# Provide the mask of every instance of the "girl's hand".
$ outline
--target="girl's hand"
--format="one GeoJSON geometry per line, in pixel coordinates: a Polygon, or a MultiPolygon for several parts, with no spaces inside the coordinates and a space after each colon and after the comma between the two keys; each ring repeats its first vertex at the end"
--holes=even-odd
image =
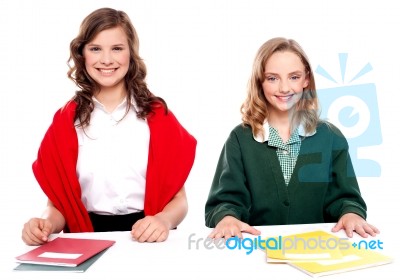
{"type": "Polygon", "coordinates": [[[354,231],[360,235],[360,236],[365,238],[368,237],[368,234],[372,236],[376,236],[376,234],[380,233],[379,229],[378,229],[374,226],[366,222],[363,218],[358,215],[354,213],[347,213],[341,217],[337,224],[332,228],[332,232],[337,232],[342,229],[345,230],[347,236],[351,238],[352,236],[353,238],[353,233],[354,231]]]}
{"type": "Polygon", "coordinates": [[[225,238],[226,240],[232,237],[236,236],[242,239],[243,237],[242,232],[251,233],[249,234],[258,235],[262,232],[258,230],[232,216],[225,216],[217,225],[214,229],[209,235],[208,237],[214,239],[225,238]]]}

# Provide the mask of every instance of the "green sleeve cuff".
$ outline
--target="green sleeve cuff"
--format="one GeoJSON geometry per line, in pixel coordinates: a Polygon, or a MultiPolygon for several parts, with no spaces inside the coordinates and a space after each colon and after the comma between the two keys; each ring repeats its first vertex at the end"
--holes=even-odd
{"type": "Polygon", "coordinates": [[[357,207],[353,206],[348,206],[344,208],[340,217],[339,218],[339,219],[344,215],[348,213],[354,213],[360,216],[364,219],[366,220],[367,217],[366,212],[364,209],[361,209],[357,207]]]}
{"type": "Polygon", "coordinates": [[[229,208],[225,206],[217,212],[217,213],[214,214],[210,222],[207,226],[210,227],[214,227],[226,216],[231,216],[236,218],[244,222],[248,222],[241,219],[243,218],[242,216],[239,212],[234,210],[236,209],[229,208]]]}

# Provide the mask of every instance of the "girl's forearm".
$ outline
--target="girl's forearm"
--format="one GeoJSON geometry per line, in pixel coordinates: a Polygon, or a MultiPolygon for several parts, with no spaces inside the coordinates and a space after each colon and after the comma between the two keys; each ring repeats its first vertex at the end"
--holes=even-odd
{"type": "Polygon", "coordinates": [[[183,186],[182,188],[174,197],[164,208],[163,211],[155,215],[163,219],[168,222],[169,228],[169,229],[173,229],[175,228],[182,222],[186,215],[188,210],[188,205],[185,190],[183,186]]]}
{"type": "Polygon", "coordinates": [[[54,207],[53,203],[49,200],[46,208],[42,215],[42,218],[45,219],[49,220],[52,224],[52,232],[50,233],[58,233],[62,231],[64,229],[65,225],[65,219],[64,217],[58,209],[54,207]]]}

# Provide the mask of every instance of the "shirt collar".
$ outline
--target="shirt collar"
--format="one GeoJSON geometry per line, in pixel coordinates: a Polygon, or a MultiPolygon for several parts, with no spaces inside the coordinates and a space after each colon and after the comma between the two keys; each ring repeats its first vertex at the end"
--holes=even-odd
{"type": "MultiPolygon", "coordinates": [[[[104,105],[97,99],[93,96],[92,97],[92,98],[94,102],[95,107],[100,108],[104,110],[104,105]]],[[[125,107],[127,103],[127,98],[125,97],[122,101],[116,108],[115,110],[116,110],[122,107],[125,107]]],[[[131,100],[131,104],[136,112],[138,112],[138,110],[136,102],[132,96],[131,100]]]]}
{"type": "MultiPolygon", "coordinates": [[[[267,142],[269,139],[270,131],[269,127],[270,129],[269,123],[266,121],[263,125],[264,137],[263,139],[262,133],[260,133],[256,135],[253,134],[253,138],[258,142],[260,143],[267,142]]],[[[308,137],[313,136],[316,132],[316,130],[315,130],[310,133],[306,133],[305,130],[304,125],[302,124],[300,124],[298,128],[298,132],[299,136],[304,137],[308,137]]]]}

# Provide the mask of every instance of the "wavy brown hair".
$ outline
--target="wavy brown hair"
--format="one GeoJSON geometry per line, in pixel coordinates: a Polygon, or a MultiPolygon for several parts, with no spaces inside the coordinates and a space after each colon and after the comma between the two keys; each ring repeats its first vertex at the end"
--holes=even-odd
{"type": "Polygon", "coordinates": [[[301,60],[305,68],[306,75],[308,75],[309,82],[307,87],[303,89],[303,93],[301,98],[297,104],[296,109],[291,121],[291,130],[302,122],[307,133],[314,131],[319,122],[319,104],[317,96],[314,75],[308,58],[301,46],[294,40],[280,37],[276,37],[265,42],[259,49],[254,60],[253,65],[252,73],[248,83],[247,96],[245,101],[240,108],[242,115],[243,124],[250,126],[254,135],[263,134],[263,124],[268,118],[269,111],[268,104],[263,91],[262,84],[265,79],[265,67],[269,58],[276,52],[290,51],[297,55],[301,60]]]}
{"type": "MultiPolygon", "coordinates": [[[[130,54],[129,68],[125,78],[125,86],[127,90],[127,100],[135,99],[138,108],[137,117],[144,119],[151,113],[153,106],[164,106],[166,114],[168,112],[167,103],[161,98],[156,96],[149,90],[145,81],[147,72],[146,67],[142,59],[139,55],[139,40],[135,29],[128,16],[125,12],[109,8],[101,8],[90,13],[82,22],[77,37],[72,40],[70,44],[70,56],[68,60],[69,69],[68,76],[79,88],[72,99],[77,103],[77,108],[75,114],[75,121],[79,120],[79,126],[84,127],[89,125],[91,113],[95,107],[92,99],[93,95],[100,90],[100,86],[91,78],[86,69],[85,64],[85,59],[83,55],[83,50],[86,44],[92,41],[100,32],[111,28],[120,27],[123,29],[127,37],[130,54]]],[[[127,101],[127,113],[131,107],[131,103],[127,101]]]]}

